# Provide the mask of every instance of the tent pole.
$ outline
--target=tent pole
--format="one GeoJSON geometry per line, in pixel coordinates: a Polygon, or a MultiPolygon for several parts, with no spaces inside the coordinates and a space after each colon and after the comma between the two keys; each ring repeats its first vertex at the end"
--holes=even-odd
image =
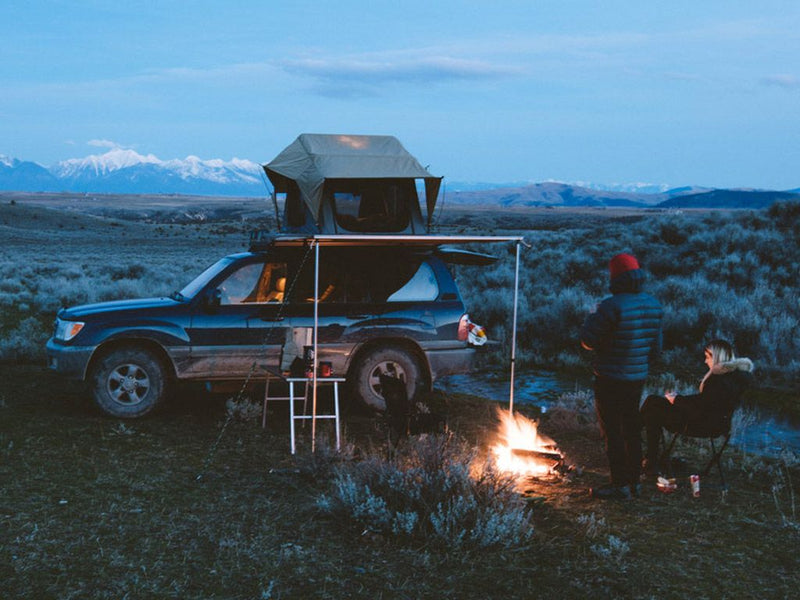
{"type": "Polygon", "coordinates": [[[520,242],[516,243],[516,254],[515,273],[513,311],[512,330],[511,364],[510,373],[510,385],[509,412],[513,414],[514,406],[515,363],[516,353],[517,314],[519,279],[520,247],[520,242]]]}
{"type": "Polygon", "coordinates": [[[281,230],[281,221],[280,216],[277,199],[277,191],[273,188],[271,195],[274,207],[275,212],[276,224],[276,229],[279,233],[281,230]]]}
{"type": "Polygon", "coordinates": [[[319,261],[320,245],[318,241],[315,241],[315,263],[314,286],[314,319],[313,340],[312,381],[313,388],[312,395],[312,453],[315,452],[316,419],[317,411],[317,366],[318,356],[317,352],[318,336],[318,315],[319,293],[319,261]]]}

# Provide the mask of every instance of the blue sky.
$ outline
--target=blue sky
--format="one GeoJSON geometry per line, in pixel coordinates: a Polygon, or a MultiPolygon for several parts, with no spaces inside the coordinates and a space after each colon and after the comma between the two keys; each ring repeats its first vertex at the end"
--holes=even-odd
{"type": "Polygon", "coordinates": [[[526,1],[315,1],[273,2],[220,0],[126,2],[6,0],[0,3],[0,153],[46,165],[120,146],[167,159],[196,155],[205,159],[238,157],[266,163],[302,132],[393,134],[434,173],[452,181],[580,181],[610,184],[631,182],[781,189],[800,188],[800,1],[748,1],[592,2],[580,0],[526,1]]]}

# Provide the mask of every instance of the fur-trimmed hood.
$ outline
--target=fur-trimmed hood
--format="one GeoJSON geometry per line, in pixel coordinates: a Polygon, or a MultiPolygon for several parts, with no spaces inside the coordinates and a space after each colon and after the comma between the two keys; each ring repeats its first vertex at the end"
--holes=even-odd
{"type": "Polygon", "coordinates": [[[723,375],[739,371],[746,373],[752,373],[754,369],[754,363],[748,358],[737,358],[714,365],[705,375],[700,385],[700,391],[702,392],[704,384],[709,377],[713,375],[723,375]]]}
{"type": "Polygon", "coordinates": [[[748,358],[736,358],[732,360],[714,365],[711,370],[712,374],[724,374],[736,371],[752,372],[754,369],[754,363],[748,358]]]}

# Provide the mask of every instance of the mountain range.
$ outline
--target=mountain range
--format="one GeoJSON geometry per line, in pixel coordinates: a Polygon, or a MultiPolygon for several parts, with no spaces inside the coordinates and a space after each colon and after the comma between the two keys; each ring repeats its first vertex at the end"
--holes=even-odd
{"type": "MultiPolygon", "coordinates": [[[[127,194],[162,194],[245,197],[263,197],[269,195],[269,185],[260,164],[248,160],[235,158],[229,161],[219,159],[203,160],[195,156],[164,161],[151,154],[141,155],[130,149],[115,148],[103,154],[65,160],[48,168],[36,163],[0,155],[0,190],[24,192],[53,192],[127,194]]],[[[588,183],[570,184],[552,181],[540,183],[520,182],[507,183],[457,182],[446,181],[443,194],[446,202],[457,204],[496,204],[508,207],[543,206],[578,206],[695,208],[763,208],[778,200],[800,200],[800,188],[786,191],[739,189],[713,189],[688,186],[669,189],[665,186],[646,184],[599,185],[588,183]]]]}
{"type": "Polygon", "coordinates": [[[142,155],[128,149],[113,149],[103,154],[66,160],[47,168],[36,163],[0,156],[0,190],[28,192],[61,192],[127,194],[179,194],[213,196],[267,196],[263,171],[260,165],[251,161],[235,158],[227,162],[219,159],[203,160],[195,156],[164,161],[151,154],[142,155]]]}
{"type": "Polygon", "coordinates": [[[713,189],[690,186],[668,189],[660,192],[622,191],[606,190],[556,182],[544,182],[515,187],[462,191],[449,191],[445,200],[454,204],[499,205],[506,207],[534,207],[538,206],[587,207],[668,208],[672,209],[689,208],[742,208],[759,209],[769,207],[774,201],[789,200],[800,201],[800,190],[781,191],[742,189],[713,189]]]}

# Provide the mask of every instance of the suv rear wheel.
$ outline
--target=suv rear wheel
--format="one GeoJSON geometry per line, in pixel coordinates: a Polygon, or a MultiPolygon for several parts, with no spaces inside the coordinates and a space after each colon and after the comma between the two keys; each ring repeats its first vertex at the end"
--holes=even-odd
{"type": "Polygon", "coordinates": [[[111,416],[122,418],[133,418],[143,416],[157,407],[165,396],[167,377],[163,365],[153,353],[144,349],[130,348],[121,348],[111,352],[100,361],[93,373],[92,380],[92,389],[95,402],[102,411],[111,416]]]}
{"type": "Polygon", "coordinates": [[[409,351],[395,347],[380,347],[366,353],[357,363],[354,373],[354,382],[355,394],[362,403],[371,408],[381,411],[386,410],[386,404],[381,392],[380,374],[399,379],[405,383],[408,398],[413,399],[424,386],[421,369],[417,360],[409,351]]]}

